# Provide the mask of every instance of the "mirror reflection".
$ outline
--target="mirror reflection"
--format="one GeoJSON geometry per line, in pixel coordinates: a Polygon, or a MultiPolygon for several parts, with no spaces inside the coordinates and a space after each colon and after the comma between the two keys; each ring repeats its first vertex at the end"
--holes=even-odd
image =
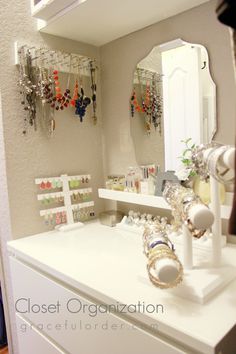
{"type": "Polygon", "coordinates": [[[140,165],[155,163],[163,171],[177,171],[182,163],[179,158],[183,150],[183,141],[191,138],[194,143],[198,144],[211,142],[216,132],[216,87],[210,75],[208,54],[206,48],[201,45],[188,43],[179,39],[154,47],[148,56],[138,63],[134,71],[132,96],[130,101],[131,105],[131,133],[134,143],[137,162],[140,165]]]}

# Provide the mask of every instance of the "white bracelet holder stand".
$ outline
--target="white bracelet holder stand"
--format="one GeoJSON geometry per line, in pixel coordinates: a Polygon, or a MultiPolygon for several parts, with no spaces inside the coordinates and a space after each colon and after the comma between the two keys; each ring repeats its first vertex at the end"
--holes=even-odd
{"type": "MultiPolygon", "coordinates": [[[[212,267],[221,267],[222,249],[222,231],[221,212],[220,189],[220,185],[218,181],[214,177],[210,175],[210,185],[211,205],[211,209],[213,213],[215,218],[212,227],[212,267]]],[[[233,169],[234,167],[235,148],[229,148],[223,155],[223,161],[224,165],[230,169],[233,169]]],[[[212,149],[206,150],[204,154],[204,158],[207,159],[212,149]]]]}
{"type": "Polygon", "coordinates": [[[222,228],[220,208],[220,190],[218,181],[214,178],[215,177],[210,176],[211,201],[211,209],[215,217],[214,224],[213,222],[212,229],[212,263],[213,267],[220,267],[221,263],[222,251],[221,243],[222,233],[222,228]]]}
{"type": "MultiPolygon", "coordinates": [[[[229,266],[222,261],[222,237],[221,214],[220,191],[220,187],[218,182],[214,177],[210,176],[211,192],[211,210],[214,216],[214,220],[212,224],[212,253],[210,256],[209,252],[201,252],[199,251],[193,255],[192,240],[192,236],[186,225],[183,225],[183,249],[177,249],[177,253],[183,263],[184,269],[184,278],[183,283],[171,291],[180,296],[202,304],[207,301],[215,295],[236,277],[236,268],[229,266]],[[196,261],[196,266],[193,261],[193,256],[196,261]],[[210,260],[206,260],[208,256],[210,260]]],[[[234,159],[235,149],[233,148],[227,152],[223,158],[224,163],[228,168],[233,168],[234,164],[234,159]]],[[[193,212],[191,221],[194,223],[194,214],[193,212]]],[[[210,150],[203,156],[206,158],[210,150]]]]}
{"type": "Polygon", "coordinates": [[[188,270],[193,268],[193,245],[192,236],[190,232],[185,224],[184,223],[182,227],[183,239],[183,266],[185,270],[188,270]]]}
{"type": "Polygon", "coordinates": [[[92,193],[92,188],[70,190],[69,185],[69,181],[76,179],[82,179],[82,178],[90,180],[92,176],[88,175],[82,175],[74,176],[62,175],[59,177],[39,178],[35,179],[35,184],[39,185],[43,182],[48,181],[52,183],[54,181],[60,181],[62,186],[62,191],[58,192],[50,192],[46,194],[38,194],[38,200],[42,200],[46,197],[64,197],[64,206],[40,210],[40,216],[50,215],[51,214],[55,214],[59,212],[66,212],[67,224],[63,224],[55,226],[55,229],[62,231],[68,231],[76,229],[85,225],[81,222],[75,222],[73,215],[73,210],[77,208],[91,207],[94,206],[94,201],[84,202],[77,204],[71,204],[71,195],[75,192],[81,192],[85,190],[92,193]]]}

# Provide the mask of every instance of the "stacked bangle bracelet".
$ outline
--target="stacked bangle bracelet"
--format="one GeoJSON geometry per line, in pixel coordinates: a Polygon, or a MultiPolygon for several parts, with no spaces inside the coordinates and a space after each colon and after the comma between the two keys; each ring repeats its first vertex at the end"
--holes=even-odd
{"type": "Polygon", "coordinates": [[[192,155],[192,159],[194,166],[194,168],[198,175],[203,179],[207,179],[210,175],[216,179],[219,182],[223,184],[231,184],[234,180],[234,176],[228,172],[231,170],[223,164],[223,155],[232,147],[230,146],[221,144],[216,142],[211,142],[213,143],[197,146],[194,148],[192,155]],[[203,155],[207,152],[206,156],[203,155]]]}
{"type": "Polygon", "coordinates": [[[162,289],[166,289],[175,287],[180,283],[182,282],[183,278],[183,267],[176,254],[167,247],[160,247],[160,248],[151,253],[148,261],[147,268],[148,273],[150,281],[156,286],[162,289]],[[157,276],[155,270],[156,265],[158,261],[163,260],[161,259],[166,259],[173,260],[176,264],[177,269],[178,267],[178,272],[176,278],[173,280],[169,282],[161,281],[157,276]]]}
{"type": "Polygon", "coordinates": [[[174,246],[167,236],[166,232],[156,230],[151,228],[147,229],[147,227],[144,232],[143,238],[144,244],[144,252],[148,259],[147,269],[150,281],[156,286],[162,289],[172,288],[178,285],[182,281],[183,277],[183,267],[176,254],[175,253],[174,246]],[[168,277],[165,276],[165,279],[161,279],[160,275],[158,275],[157,268],[159,268],[159,272],[164,269],[165,265],[161,265],[161,261],[168,261],[168,277]]]}
{"type": "Polygon", "coordinates": [[[172,213],[175,218],[178,222],[182,223],[184,222],[187,226],[193,237],[198,238],[202,237],[205,233],[207,229],[199,229],[195,227],[191,221],[190,216],[190,210],[193,206],[200,205],[204,205],[198,196],[194,193],[192,189],[184,187],[178,184],[174,183],[166,183],[166,186],[163,192],[163,196],[170,205],[172,209],[172,213]]]}
{"type": "Polygon", "coordinates": [[[228,176],[230,169],[227,167],[222,163],[223,159],[222,159],[225,152],[229,150],[232,147],[225,145],[221,145],[216,148],[212,149],[206,159],[207,169],[208,170],[210,175],[215,178],[218,182],[225,184],[229,184],[233,182],[234,180],[234,176],[232,175],[228,176]]]}

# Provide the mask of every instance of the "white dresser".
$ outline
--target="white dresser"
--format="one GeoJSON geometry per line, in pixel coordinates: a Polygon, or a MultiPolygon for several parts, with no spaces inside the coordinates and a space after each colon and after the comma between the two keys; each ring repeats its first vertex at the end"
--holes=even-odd
{"type": "MultiPolygon", "coordinates": [[[[236,348],[232,350],[231,336],[236,334],[231,331],[236,323],[236,280],[229,285],[215,297],[203,305],[193,303],[176,296],[171,290],[161,290],[154,287],[148,280],[145,265],[146,260],[142,252],[142,241],[138,235],[113,229],[93,222],[80,229],[66,233],[55,231],[13,241],[8,244],[16,315],[16,320],[19,354],[65,353],[76,354],[164,354],[195,354],[199,353],[210,354],[236,354],[236,348]]],[[[224,249],[222,257],[231,258],[236,251],[236,247],[230,246],[224,249]]]]}

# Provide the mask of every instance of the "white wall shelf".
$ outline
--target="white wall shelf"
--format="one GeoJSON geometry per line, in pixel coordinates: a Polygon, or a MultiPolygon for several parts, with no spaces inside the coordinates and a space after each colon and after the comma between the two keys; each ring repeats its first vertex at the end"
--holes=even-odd
{"type": "Polygon", "coordinates": [[[165,198],[151,195],[146,195],[134,193],[104,189],[98,189],[98,193],[100,198],[106,199],[135,204],[153,207],[169,210],[171,209],[170,207],[164,199],[165,198]]]}
{"type": "Polygon", "coordinates": [[[41,0],[39,1],[31,0],[31,8],[32,16],[43,20],[48,20],[56,14],[72,4],[76,0],[41,0]]]}
{"type": "MultiPolygon", "coordinates": [[[[166,210],[171,210],[170,206],[166,202],[163,197],[161,197],[150,195],[145,195],[134,193],[104,189],[100,188],[102,189],[98,189],[98,194],[100,198],[111,200],[128,203],[146,206],[158,208],[166,210]]],[[[222,205],[221,208],[221,218],[224,219],[229,219],[231,211],[231,206],[227,205],[222,205]]]]}
{"type": "Polygon", "coordinates": [[[39,19],[38,29],[43,32],[62,37],[83,42],[97,46],[100,46],[121,37],[172,16],[190,9],[208,1],[209,0],[172,0],[170,5],[168,1],[164,0],[146,0],[138,6],[136,0],[123,1],[111,0],[88,0],[42,0],[37,4],[32,3],[32,16],[39,19]],[[104,14],[110,15],[104,17],[104,14]]]}

